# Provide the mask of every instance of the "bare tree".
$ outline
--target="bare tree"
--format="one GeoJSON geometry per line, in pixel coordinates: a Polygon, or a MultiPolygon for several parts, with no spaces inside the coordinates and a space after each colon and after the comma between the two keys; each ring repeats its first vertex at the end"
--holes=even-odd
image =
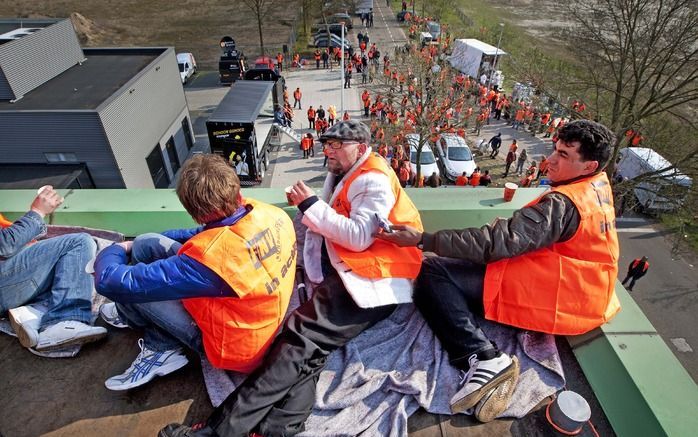
{"type": "MultiPolygon", "coordinates": [[[[664,117],[678,122],[692,130],[696,130],[695,111],[687,106],[698,99],[698,17],[694,0],[572,0],[569,4],[570,17],[574,22],[568,38],[581,60],[581,72],[577,84],[595,101],[596,113],[617,135],[618,140],[614,148],[609,173],[612,174],[620,148],[626,145],[623,134],[630,129],[640,129],[653,118],[664,117]]],[[[688,150],[686,156],[696,156],[688,150]]]]}
{"type": "Polygon", "coordinates": [[[257,21],[260,44],[261,50],[261,54],[264,56],[265,52],[263,34],[263,24],[264,20],[275,4],[280,3],[275,0],[242,0],[242,2],[248,9],[254,13],[257,21]]]}

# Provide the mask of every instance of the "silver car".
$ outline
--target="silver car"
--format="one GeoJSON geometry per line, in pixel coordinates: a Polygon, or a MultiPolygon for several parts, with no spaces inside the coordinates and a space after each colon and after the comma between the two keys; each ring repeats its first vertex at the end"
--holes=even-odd
{"type": "Polygon", "coordinates": [[[441,134],[435,145],[434,144],[436,153],[440,160],[443,170],[442,174],[448,179],[454,182],[464,171],[469,178],[477,166],[473,156],[469,147],[463,138],[455,134],[441,134]]]}

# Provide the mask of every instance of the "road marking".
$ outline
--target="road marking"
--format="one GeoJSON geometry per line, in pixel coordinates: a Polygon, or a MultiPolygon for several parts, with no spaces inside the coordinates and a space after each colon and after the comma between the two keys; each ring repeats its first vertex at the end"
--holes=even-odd
{"type": "Polygon", "coordinates": [[[616,228],[616,232],[619,233],[655,233],[659,232],[654,229],[650,228],[639,228],[635,227],[637,228],[616,228]]]}
{"type": "Polygon", "coordinates": [[[671,341],[671,342],[676,348],[679,352],[693,352],[693,350],[688,343],[684,338],[673,338],[669,340],[671,341]]]}
{"type": "Polygon", "coordinates": [[[617,223],[650,223],[647,219],[643,218],[622,217],[615,218],[617,223]]]}

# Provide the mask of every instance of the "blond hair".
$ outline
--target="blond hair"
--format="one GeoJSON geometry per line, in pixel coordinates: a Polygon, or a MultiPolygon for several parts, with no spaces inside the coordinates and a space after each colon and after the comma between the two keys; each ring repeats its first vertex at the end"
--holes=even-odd
{"type": "Polygon", "coordinates": [[[180,201],[187,211],[197,223],[203,224],[222,219],[233,214],[238,207],[238,198],[240,190],[240,182],[234,170],[221,156],[210,154],[200,154],[194,156],[185,163],[181,171],[177,185],[176,191],[180,201]]]}

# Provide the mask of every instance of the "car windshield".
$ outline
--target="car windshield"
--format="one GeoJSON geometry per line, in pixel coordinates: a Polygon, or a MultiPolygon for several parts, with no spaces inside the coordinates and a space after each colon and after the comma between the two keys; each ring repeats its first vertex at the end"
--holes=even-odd
{"type": "MultiPolygon", "coordinates": [[[[429,164],[433,164],[435,163],[435,159],[433,153],[429,150],[422,150],[421,155],[421,160],[420,164],[423,165],[429,164]]],[[[416,164],[417,156],[417,152],[413,150],[414,151],[411,151],[410,159],[413,164],[416,164]]]]}
{"type": "Polygon", "coordinates": [[[179,70],[180,72],[184,72],[184,65],[183,63],[179,63],[178,66],[179,66],[179,70]]]}
{"type": "Polygon", "coordinates": [[[427,26],[428,30],[432,33],[436,32],[437,34],[440,30],[440,28],[439,24],[435,23],[429,23],[427,26]]]}
{"type": "Polygon", "coordinates": [[[449,160],[456,161],[468,161],[472,160],[472,156],[470,150],[465,147],[449,147],[447,152],[449,160]]]}

